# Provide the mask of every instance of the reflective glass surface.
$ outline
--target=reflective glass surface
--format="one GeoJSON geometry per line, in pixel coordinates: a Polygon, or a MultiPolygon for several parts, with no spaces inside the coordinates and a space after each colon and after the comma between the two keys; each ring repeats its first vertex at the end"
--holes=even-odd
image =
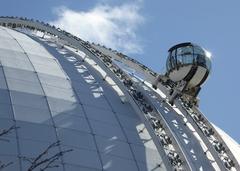
{"type": "Polygon", "coordinates": [[[205,50],[199,46],[198,45],[190,44],[191,45],[177,47],[169,51],[169,55],[167,61],[167,70],[168,72],[175,69],[179,69],[179,67],[187,65],[194,65],[201,66],[205,68],[210,72],[211,68],[211,62],[210,58],[205,50]]]}

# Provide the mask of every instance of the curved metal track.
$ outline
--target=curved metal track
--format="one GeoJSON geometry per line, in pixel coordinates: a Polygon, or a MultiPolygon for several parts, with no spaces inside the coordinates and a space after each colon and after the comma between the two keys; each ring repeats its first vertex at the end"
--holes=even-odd
{"type": "MultiPolygon", "coordinates": [[[[54,36],[71,46],[84,52],[89,57],[95,61],[106,73],[106,76],[110,77],[119,87],[125,95],[129,102],[133,107],[136,112],[145,124],[148,131],[152,137],[155,144],[168,170],[178,169],[179,170],[195,170],[178,141],[178,138],[173,133],[167,122],[164,118],[157,118],[163,115],[150,103],[148,99],[134,82],[122,69],[113,63],[112,59],[117,60],[128,66],[133,68],[138,72],[144,75],[144,76],[149,82],[153,82],[158,75],[153,71],[137,61],[117,52],[109,54],[109,51],[103,51],[104,48],[96,45],[92,45],[75,36],[74,36],[67,32],[56,28],[47,24],[37,21],[30,20],[22,18],[8,17],[0,17],[0,25],[12,27],[18,27],[22,28],[25,27],[33,30],[37,30],[54,36]],[[145,110],[151,108],[151,112],[145,110]],[[170,143],[166,143],[167,140],[171,140],[170,143]],[[168,138],[164,138],[165,134],[168,138]],[[139,99],[138,94],[141,98],[139,99]]],[[[201,136],[204,141],[209,140],[208,147],[212,151],[211,144],[216,150],[216,144],[222,143],[220,145],[225,147],[224,155],[214,155],[215,161],[219,161],[219,157],[223,162],[228,158],[235,164],[230,168],[235,168],[236,170],[240,170],[239,164],[232,153],[227,146],[218,133],[208,120],[204,117],[196,107],[192,107],[192,111],[203,117],[205,125],[208,128],[213,130],[215,135],[213,140],[210,138],[204,139],[202,134],[201,136]]],[[[181,101],[179,99],[176,104],[181,111],[183,110],[192,116],[181,101]]],[[[166,88],[160,84],[160,88],[163,92],[167,92],[166,88]]],[[[202,130],[197,123],[193,124],[194,128],[202,130]]],[[[222,169],[221,163],[217,162],[220,168],[222,169]]],[[[224,150],[220,150],[222,154],[224,150]]]]}

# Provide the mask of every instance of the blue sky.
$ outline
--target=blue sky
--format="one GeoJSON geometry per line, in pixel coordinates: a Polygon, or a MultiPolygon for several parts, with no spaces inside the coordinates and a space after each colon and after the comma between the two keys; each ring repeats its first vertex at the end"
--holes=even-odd
{"type": "Polygon", "coordinates": [[[240,84],[239,68],[240,58],[237,50],[240,50],[240,22],[239,18],[240,14],[240,1],[236,0],[228,1],[207,0],[197,1],[186,0],[180,1],[176,1],[170,0],[166,1],[128,0],[56,0],[43,0],[39,1],[27,0],[1,0],[0,5],[0,15],[7,16],[22,16],[52,23],[57,25],[87,40],[99,42],[117,49],[126,53],[143,63],[159,72],[164,72],[166,58],[168,48],[177,43],[188,41],[194,42],[204,47],[211,52],[213,56],[212,61],[213,68],[210,77],[204,85],[200,93],[200,108],[203,112],[210,120],[229,134],[240,143],[240,113],[238,108],[240,100],[239,84],[240,84]]]}

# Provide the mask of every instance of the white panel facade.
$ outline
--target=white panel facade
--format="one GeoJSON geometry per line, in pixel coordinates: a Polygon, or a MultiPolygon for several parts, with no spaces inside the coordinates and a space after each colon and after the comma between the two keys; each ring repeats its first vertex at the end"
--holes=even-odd
{"type": "MultiPolygon", "coordinates": [[[[9,133],[0,138],[0,161],[7,163],[12,162],[5,170],[10,171],[26,171],[32,164],[26,160],[38,157],[50,145],[60,140],[60,145],[50,149],[48,153],[42,157],[46,159],[64,150],[72,150],[62,155],[55,163],[60,167],[48,169],[52,171],[77,171],[81,170],[86,171],[142,171],[159,170],[158,165],[162,161],[151,138],[140,119],[134,111],[129,103],[122,103],[119,96],[110,84],[105,81],[97,74],[98,72],[89,64],[80,60],[81,56],[48,41],[43,39],[29,36],[0,26],[0,130],[14,127],[9,133]]],[[[46,163],[35,169],[38,170],[46,165],[46,163]]]]}

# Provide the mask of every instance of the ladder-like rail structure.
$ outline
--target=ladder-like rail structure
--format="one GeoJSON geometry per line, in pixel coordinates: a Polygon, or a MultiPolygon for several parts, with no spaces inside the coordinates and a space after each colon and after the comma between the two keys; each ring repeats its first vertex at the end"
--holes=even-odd
{"type": "MultiPolygon", "coordinates": [[[[84,52],[89,57],[95,61],[108,75],[117,84],[145,125],[157,148],[168,171],[169,170],[195,170],[192,165],[188,160],[181,146],[169,127],[168,123],[161,117],[162,115],[157,111],[155,107],[151,105],[140,89],[138,85],[135,84],[131,77],[117,65],[112,61],[116,60],[136,70],[136,72],[141,73],[147,81],[151,83],[155,81],[158,75],[158,74],[139,62],[116,51],[113,52],[98,45],[91,44],[67,32],[48,24],[31,19],[12,17],[0,17],[0,25],[13,28],[27,28],[31,30],[37,30],[47,34],[49,34],[63,41],[68,45],[84,52]]],[[[203,140],[208,142],[207,146],[221,170],[223,169],[223,164],[225,170],[232,170],[230,169],[240,170],[240,166],[236,159],[222,138],[216,130],[203,114],[194,106],[190,106],[182,99],[176,99],[175,104],[183,114],[192,118],[192,124],[196,130],[201,130],[199,134],[203,140]]],[[[158,88],[168,96],[168,88],[160,84],[158,88]]]]}

